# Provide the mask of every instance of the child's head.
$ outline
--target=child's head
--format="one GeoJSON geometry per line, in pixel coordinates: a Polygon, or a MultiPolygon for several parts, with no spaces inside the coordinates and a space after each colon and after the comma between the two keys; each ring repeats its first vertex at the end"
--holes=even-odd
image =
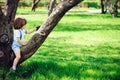
{"type": "Polygon", "coordinates": [[[22,18],[16,18],[14,22],[14,29],[21,29],[24,25],[28,24],[27,23],[26,19],[22,18]]]}

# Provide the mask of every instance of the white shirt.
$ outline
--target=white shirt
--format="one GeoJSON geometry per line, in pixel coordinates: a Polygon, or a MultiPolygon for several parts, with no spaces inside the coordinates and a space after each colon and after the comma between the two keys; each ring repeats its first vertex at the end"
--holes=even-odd
{"type": "Polygon", "coordinates": [[[18,30],[14,30],[14,41],[17,41],[17,38],[20,37],[23,42],[24,40],[24,35],[26,34],[26,30],[22,29],[16,29],[18,30]]]}

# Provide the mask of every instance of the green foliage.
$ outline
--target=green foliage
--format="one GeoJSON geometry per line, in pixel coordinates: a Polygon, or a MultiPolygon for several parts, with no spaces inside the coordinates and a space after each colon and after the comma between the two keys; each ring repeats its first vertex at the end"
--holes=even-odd
{"type": "MultiPolygon", "coordinates": [[[[119,80],[120,78],[120,34],[120,29],[119,27],[120,23],[120,19],[118,18],[113,19],[109,14],[103,14],[105,15],[99,14],[82,14],[86,12],[87,11],[77,11],[73,9],[67,14],[66,14],[48,37],[47,39],[34,55],[29,59],[19,66],[17,70],[15,75],[11,77],[9,77],[10,80],[14,79],[19,80],[119,80]]],[[[47,19],[47,14],[42,14],[38,15],[33,15],[35,16],[29,15],[22,15],[27,19],[28,23],[27,26],[28,29],[32,28],[36,25],[41,24],[47,19]]],[[[33,35],[27,35],[25,40],[27,40],[33,35]]]]}
{"type": "Polygon", "coordinates": [[[0,2],[0,4],[5,4],[5,2],[0,2]]]}
{"type": "Polygon", "coordinates": [[[28,3],[23,2],[19,3],[18,7],[19,6],[20,7],[28,7],[32,5],[32,3],[28,3]]]}
{"type": "Polygon", "coordinates": [[[100,8],[100,0],[84,0],[83,2],[79,4],[80,7],[93,8],[100,8]]]}
{"type": "MultiPolygon", "coordinates": [[[[20,0],[19,7],[30,7],[32,5],[32,1],[34,0],[20,0]]],[[[39,7],[43,7],[47,6],[47,4],[51,1],[49,0],[41,0],[38,5],[39,7]]]]}
{"type": "Polygon", "coordinates": [[[85,4],[89,9],[91,7],[96,8],[100,8],[100,4],[99,6],[98,2],[84,2],[84,6],[85,4]]]}
{"type": "MultiPolygon", "coordinates": [[[[79,4],[80,7],[85,7],[92,8],[90,7],[95,8],[100,8],[100,1],[98,0],[84,0],[83,2],[79,4]],[[81,5],[82,5],[83,6],[81,6],[81,5]]],[[[32,4],[32,0],[20,0],[19,7],[30,7],[32,4]]],[[[37,5],[40,7],[46,7],[50,2],[50,0],[41,0],[39,4],[37,5]]],[[[56,0],[57,3],[61,2],[59,1],[61,0],[56,0]]]]}

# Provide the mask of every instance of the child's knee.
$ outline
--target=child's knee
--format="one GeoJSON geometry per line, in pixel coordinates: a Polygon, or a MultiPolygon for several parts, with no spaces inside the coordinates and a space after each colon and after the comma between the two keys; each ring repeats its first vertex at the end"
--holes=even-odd
{"type": "Polygon", "coordinates": [[[22,57],[20,56],[16,56],[17,59],[20,59],[22,57]]]}

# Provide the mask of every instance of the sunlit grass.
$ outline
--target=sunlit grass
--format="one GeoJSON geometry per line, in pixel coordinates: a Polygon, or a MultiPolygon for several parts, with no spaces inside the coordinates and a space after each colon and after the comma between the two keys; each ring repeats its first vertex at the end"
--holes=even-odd
{"type": "Polygon", "coordinates": [[[22,15],[29,14],[47,14],[48,11],[47,8],[36,8],[35,12],[33,11],[31,11],[31,7],[22,7],[17,9],[17,14],[24,14],[22,15]]]}

